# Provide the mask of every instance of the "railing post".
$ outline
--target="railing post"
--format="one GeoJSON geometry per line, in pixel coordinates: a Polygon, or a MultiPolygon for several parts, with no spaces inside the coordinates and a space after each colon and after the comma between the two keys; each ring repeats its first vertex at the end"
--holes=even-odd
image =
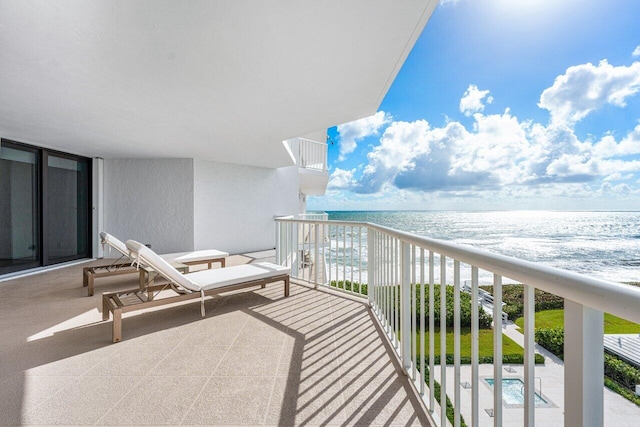
{"type": "Polygon", "coordinates": [[[493,342],[494,348],[493,352],[494,362],[494,382],[493,386],[494,390],[494,426],[498,427],[502,426],[502,409],[503,404],[502,391],[502,313],[502,277],[494,272],[493,289],[493,323],[494,327],[493,336],[493,342]]]}
{"type": "Polygon", "coordinates": [[[320,224],[314,222],[314,286],[316,289],[319,283],[318,279],[319,261],[319,228],[320,224]]]}
{"type": "Polygon", "coordinates": [[[534,338],[535,316],[535,310],[534,287],[526,285],[524,285],[524,381],[524,406],[524,427],[534,427],[535,423],[535,350],[534,338]]]}
{"type": "Polygon", "coordinates": [[[479,309],[479,272],[478,267],[472,267],[472,281],[471,304],[471,353],[472,375],[472,403],[471,426],[479,426],[479,309]]]}
{"type": "Polygon", "coordinates": [[[276,244],[276,264],[281,265],[281,249],[282,251],[281,244],[280,233],[281,223],[278,221],[275,222],[276,244]]]}
{"type": "Polygon", "coordinates": [[[304,167],[302,168],[306,167],[306,165],[304,159],[305,158],[304,151],[304,146],[303,142],[299,137],[298,140],[298,154],[299,166],[304,167]]]}
{"type": "Polygon", "coordinates": [[[400,258],[401,270],[400,293],[401,300],[400,315],[401,354],[404,374],[408,375],[411,365],[411,329],[410,290],[410,244],[401,240],[401,251],[400,258]]]}
{"type": "Polygon", "coordinates": [[[461,310],[460,305],[460,262],[456,259],[454,262],[454,427],[459,427],[461,424],[460,401],[461,400],[460,391],[461,362],[460,359],[461,336],[461,323],[460,314],[461,310]]]}
{"type": "Polygon", "coordinates": [[[420,384],[420,393],[423,397],[425,393],[425,358],[427,345],[425,341],[425,299],[427,286],[425,282],[425,252],[424,248],[420,248],[420,301],[420,352],[420,372],[421,376],[419,384],[420,384]]]}
{"type": "Polygon", "coordinates": [[[565,339],[564,344],[564,399],[565,405],[564,426],[602,426],[604,421],[603,408],[603,391],[604,363],[603,340],[603,312],[569,300],[565,298],[564,313],[565,339]]]}
{"type": "Polygon", "coordinates": [[[434,252],[429,250],[429,387],[430,391],[429,402],[429,410],[433,413],[435,409],[435,366],[434,362],[435,356],[435,329],[434,310],[435,304],[434,287],[435,289],[434,280],[434,252]]]}
{"type": "Polygon", "coordinates": [[[370,306],[374,305],[373,304],[373,299],[375,288],[376,283],[375,282],[376,277],[375,272],[377,267],[375,264],[375,252],[374,234],[373,230],[367,228],[367,268],[368,298],[370,306]]]}
{"type": "Polygon", "coordinates": [[[440,396],[441,418],[441,426],[446,426],[447,421],[446,408],[446,393],[447,387],[446,368],[447,364],[446,359],[446,318],[447,314],[446,301],[446,256],[442,254],[440,256],[440,276],[441,280],[440,297],[440,372],[441,370],[440,379],[441,391],[440,396]]]}

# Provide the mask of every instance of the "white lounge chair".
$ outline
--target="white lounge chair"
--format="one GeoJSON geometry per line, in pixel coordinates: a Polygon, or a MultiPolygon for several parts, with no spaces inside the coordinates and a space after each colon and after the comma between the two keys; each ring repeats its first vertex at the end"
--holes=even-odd
{"type": "Polygon", "coordinates": [[[201,315],[205,317],[205,296],[253,286],[260,286],[264,288],[266,284],[280,281],[284,282],[284,296],[289,297],[289,280],[290,268],[266,262],[228,267],[221,269],[212,269],[183,274],[177,270],[163,258],[147,247],[135,241],[129,240],[125,244],[135,263],[142,263],[149,266],[169,281],[169,285],[157,285],[142,291],[138,289],[103,294],[103,320],[109,320],[109,313],[113,313],[112,342],[119,342],[122,337],[122,314],[128,312],[156,306],[170,304],[190,299],[201,298],[201,315]],[[155,292],[161,290],[171,290],[176,294],[168,297],[149,297],[149,291],[155,292]]]}
{"type": "MultiPolygon", "coordinates": [[[[83,286],[88,288],[88,296],[94,295],[94,282],[96,278],[133,273],[138,270],[131,268],[132,261],[129,251],[124,243],[115,237],[105,232],[100,232],[100,238],[103,246],[108,246],[118,252],[121,256],[113,264],[88,267],[83,268],[83,286]]],[[[207,264],[211,270],[213,263],[220,263],[221,267],[225,267],[225,258],[229,256],[227,252],[212,249],[187,252],[164,254],[160,256],[171,264],[178,263],[183,264],[188,266],[193,265],[207,264]]],[[[139,284],[141,288],[152,284],[151,276],[147,275],[148,271],[142,268],[139,272],[139,284]]]]}

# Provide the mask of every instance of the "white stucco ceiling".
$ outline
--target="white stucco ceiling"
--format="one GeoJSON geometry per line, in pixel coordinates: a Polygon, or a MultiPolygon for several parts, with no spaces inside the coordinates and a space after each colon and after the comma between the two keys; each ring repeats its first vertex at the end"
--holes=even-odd
{"type": "Polygon", "coordinates": [[[363,117],[374,113],[428,19],[437,0],[259,1],[82,0],[16,1],[0,0],[0,137],[95,157],[186,157],[271,167],[289,164],[290,159],[279,141],[363,117]]]}

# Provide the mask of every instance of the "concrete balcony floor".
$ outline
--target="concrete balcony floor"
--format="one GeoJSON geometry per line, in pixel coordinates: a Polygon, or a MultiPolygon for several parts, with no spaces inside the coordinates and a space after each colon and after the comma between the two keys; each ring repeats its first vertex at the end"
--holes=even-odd
{"type": "MultiPolygon", "coordinates": [[[[207,316],[202,319],[198,302],[128,314],[123,318],[123,342],[111,344],[111,322],[101,322],[101,293],[136,287],[136,274],[97,279],[95,296],[89,298],[80,281],[84,263],[0,283],[0,425],[32,424],[96,425],[153,425],[172,424],[207,425],[430,425],[422,404],[408,384],[366,305],[342,296],[293,284],[290,298],[284,298],[281,283],[224,295],[206,302],[207,316]]],[[[232,256],[227,265],[251,262],[256,256],[232,256]]]]}

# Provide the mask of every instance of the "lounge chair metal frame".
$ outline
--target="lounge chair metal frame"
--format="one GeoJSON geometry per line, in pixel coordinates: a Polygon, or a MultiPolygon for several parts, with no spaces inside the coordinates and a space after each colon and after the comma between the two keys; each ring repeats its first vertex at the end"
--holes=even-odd
{"type": "Polygon", "coordinates": [[[136,272],[136,270],[128,267],[132,267],[132,262],[130,261],[118,262],[125,257],[121,257],[110,264],[83,268],[83,287],[88,287],[88,296],[92,296],[94,293],[94,283],[95,279],[104,277],[128,274],[136,272]]]}
{"type": "MultiPolygon", "coordinates": [[[[125,291],[108,293],[104,293],[102,299],[102,307],[103,321],[107,321],[110,317],[110,312],[113,316],[112,329],[112,343],[120,342],[122,338],[122,314],[129,312],[201,298],[201,293],[197,292],[182,294],[172,287],[168,288],[166,284],[162,285],[153,285],[142,291],[136,288],[125,291]],[[150,292],[154,293],[170,289],[177,294],[174,296],[159,298],[149,298],[150,292]]],[[[289,274],[283,274],[260,279],[254,280],[204,291],[204,295],[209,296],[250,287],[257,286],[266,287],[266,284],[283,281],[284,283],[284,296],[288,297],[290,293],[290,278],[289,274]]]]}

